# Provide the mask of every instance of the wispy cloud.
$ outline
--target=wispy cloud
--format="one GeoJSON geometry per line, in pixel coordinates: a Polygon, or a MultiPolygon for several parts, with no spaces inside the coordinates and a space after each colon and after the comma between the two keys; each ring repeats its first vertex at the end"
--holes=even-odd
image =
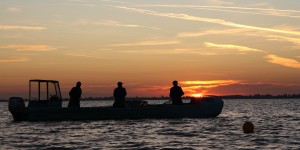
{"type": "Polygon", "coordinates": [[[133,8],[129,7],[115,6],[117,8],[128,10],[140,13],[158,16],[164,17],[181,19],[185,20],[196,21],[205,22],[227,26],[239,28],[264,31],[276,33],[280,33],[294,35],[300,36],[300,32],[296,31],[293,31],[276,29],[261,27],[254,26],[241,24],[228,21],[220,19],[208,18],[193,16],[186,14],[167,13],[161,13],[154,11],[150,10],[133,8]]]}
{"type": "Polygon", "coordinates": [[[296,15],[290,15],[290,14],[285,12],[269,11],[262,11],[254,12],[250,12],[239,10],[228,10],[224,9],[212,8],[195,8],[198,9],[204,10],[215,11],[227,12],[238,13],[248,14],[257,15],[263,15],[272,16],[283,17],[296,18],[300,18],[300,16],[296,15]]]}
{"type": "Polygon", "coordinates": [[[0,62],[25,62],[30,61],[30,59],[22,57],[13,57],[1,58],[0,56],[0,62]]]}
{"type": "Polygon", "coordinates": [[[199,32],[185,32],[179,33],[178,32],[177,37],[187,38],[185,37],[195,37],[202,36],[211,35],[228,34],[235,34],[242,33],[250,30],[248,29],[242,29],[239,28],[235,29],[222,29],[216,30],[218,29],[207,30],[199,32]]]}
{"type": "Polygon", "coordinates": [[[276,64],[287,67],[292,68],[300,69],[300,62],[296,60],[282,57],[270,54],[264,57],[266,58],[268,62],[276,64]]]}
{"type": "Polygon", "coordinates": [[[21,11],[21,9],[16,7],[10,7],[6,9],[6,12],[13,13],[20,13],[21,11]]]}
{"type": "Polygon", "coordinates": [[[235,3],[233,2],[227,2],[220,0],[209,0],[209,4],[210,3],[214,5],[232,5],[235,3]]]}
{"type": "MultiPolygon", "coordinates": [[[[250,32],[252,30],[247,29],[243,29],[238,28],[234,29],[216,29],[206,30],[199,32],[182,32],[177,34],[177,37],[184,38],[196,37],[210,35],[224,35],[228,34],[232,35],[236,35],[255,36],[265,38],[268,40],[283,42],[289,42],[293,44],[294,44],[293,48],[300,48],[300,38],[291,37],[285,36],[281,36],[267,33],[267,32],[262,31],[250,32]]],[[[292,27],[279,27],[281,28],[292,29],[292,27]]]]}
{"type": "Polygon", "coordinates": [[[292,43],[295,45],[292,47],[299,48],[300,48],[300,38],[296,38],[288,37],[273,35],[267,35],[265,36],[269,39],[267,40],[271,40],[283,42],[283,41],[292,43]]]}
{"type": "Polygon", "coordinates": [[[240,84],[233,84],[225,86],[220,86],[209,90],[209,93],[213,94],[215,93],[221,95],[234,95],[239,94],[237,95],[262,94],[271,94],[275,95],[282,94],[291,94],[298,93],[298,92],[300,89],[300,88],[299,84],[292,85],[288,85],[280,83],[242,83],[240,84]]]}
{"type": "Polygon", "coordinates": [[[242,81],[238,80],[204,80],[206,81],[202,80],[194,80],[192,81],[184,81],[180,82],[181,84],[188,85],[205,85],[203,86],[210,85],[226,85],[239,83],[242,81]]]}
{"type": "Polygon", "coordinates": [[[134,4],[132,3],[126,2],[113,0],[101,0],[104,2],[110,2],[114,3],[127,4],[134,4]]]}
{"type": "Polygon", "coordinates": [[[69,0],[67,1],[74,2],[89,2],[89,0],[69,0]]]}
{"type": "Polygon", "coordinates": [[[224,49],[230,49],[235,50],[239,52],[263,52],[263,51],[258,49],[242,46],[237,45],[225,44],[216,44],[207,42],[203,44],[207,47],[210,47],[224,49]]]}
{"type": "Polygon", "coordinates": [[[199,80],[195,80],[193,81],[184,81],[180,82],[180,83],[186,92],[187,93],[189,93],[186,95],[191,95],[197,93],[204,93],[205,95],[205,91],[207,91],[209,89],[216,88],[222,86],[227,86],[229,85],[241,83],[241,81],[239,80],[211,80],[205,81],[199,80]]]}
{"type": "Polygon", "coordinates": [[[120,27],[137,28],[146,28],[151,29],[158,30],[161,28],[156,27],[152,27],[140,25],[134,24],[127,24],[121,23],[117,21],[111,20],[94,21],[90,21],[86,19],[80,19],[80,20],[75,23],[75,24],[84,25],[100,25],[107,26],[116,27],[120,27]]]}
{"type": "Polygon", "coordinates": [[[46,27],[36,26],[23,26],[9,25],[0,25],[0,30],[43,30],[47,29],[46,27]]]}
{"type": "Polygon", "coordinates": [[[249,7],[237,7],[223,6],[219,6],[211,5],[213,6],[195,5],[137,5],[135,6],[154,7],[162,7],[179,8],[198,9],[202,9],[220,11],[224,11],[242,13],[256,14],[263,15],[279,16],[290,17],[300,18],[299,14],[300,12],[299,10],[291,10],[281,9],[267,8],[249,7]]]}
{"type": "Polygon", "coordinates": [[[178,41],[142,41],[140,42],[131,43],[117,44],[113,44],[108,46],[152,46],[165,45],[169,45],[181,43],[178,41]]]}
{"type": "Polygon", "coordinates": [[[8,45],[4,46],[0,46],[1,49],[13,49],[19,51],[51,51],[57,49],[57,48],[51,46],[45,45],[8,45]]]}
{"type": "Polygon", "coordinates": [[[88,54],[83,52],[78,52],[76,53],[67,53],[64,55],[69,56],[82,57],[89,58],[102,59],[106,59],[109,57],[103,57],[95,55],[91,55],[89,52],[88,54]]]}
{"type": "Polygon", "coordinates": [[[273,7],[269,5],[271,4],[267,2],[259,2],[261,3],[256,3],[249,5],[249,8],[254,7],[254,8],[258,7],[263,8],[263,7],[268,8],[273,7]]]}
{"type": "MultiPolygon", "coordinates": [[[[193,49],[181,48],[177,48],[175,49],[161,49],[143,50],[123,50],[119,52],[128,53],[135,53],[139,54],[154,55],[179,55],[186,54],[199,55],[203,55],[207,56],[212,55],[220,55],[220,52],[204,51],[200,49],[193,49]]],[[[198,60],[187,60],[185,59],[181,61],[200,61],[198,60]]]]}
{"type": "MultiPolygon", "coordinates": [[[[267,40],[285,41],[293,43],[297,45],[300,45],[300,39],[298,38],[289,37],[276,35],[271,34],[267,34],[267,33],[262,31],[252,32],[248,32],[252,30],[247,29],[243,29],[237,28],[235,29],[215,29],[207,30],[196,32],[182,32],[177,34],[177,37],[186,38],[190,37],[194,37],[210,35],[216,35],[235,34],[241,34],[251,36],[265,37],[269,39],[267,40]]],[[[285,28],[291,29],[291,27],[287,27],[285,28]]]]}

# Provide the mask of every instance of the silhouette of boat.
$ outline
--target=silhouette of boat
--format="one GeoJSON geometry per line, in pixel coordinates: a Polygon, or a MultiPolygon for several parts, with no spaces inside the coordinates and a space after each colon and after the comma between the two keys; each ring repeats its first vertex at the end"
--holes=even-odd
{"type": "Polygon", "coordinates": [[[184,118],[205,118],[218,116],[221,112],[223,107],[223,103],[222,99],[213,96],[198,98],[192,98],[190,103],[182,105],[162,104],[148,105],[146,101],[132,101],[127,103],[125,108],[115,108],[107,106],[105,107],[86,107],[74,108],[62,107],[62,99],[59,84],[59,82],[54,80],[29,80],[29,102],[27,107],[26,107],[23,99],[19,97],[11,97],[9,101],[9,109],[15,121],[65,121],[82,120],[106,120],[113,119],[117,120],[126,119],[161,119],[184,118]],[[32,86],[38,87],[35,90],[32,86]]]}

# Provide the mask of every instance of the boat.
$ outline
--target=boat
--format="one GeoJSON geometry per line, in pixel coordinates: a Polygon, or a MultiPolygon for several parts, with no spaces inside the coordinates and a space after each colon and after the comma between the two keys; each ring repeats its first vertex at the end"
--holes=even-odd
{"type": "Polygon", "coordinates": [[[42,80],[37,79],[33,80],[29,80],[29,101],[27,107],[25,105],[24,99],[20,97],[11,97],[9,100],[9,110],[13,117],[14,121],[65,121],[98,120],[113,120],[136,119],[162,119],[185,118],[204,118],[217,117],[221,113],[224,101],[220,98],[215,96],[210,96],[195,98],[191,98],[190,103],[186,103],[182,105],[174,105],[166,103],[162,104],[154,104],[149,105],[146,101],[127,101],[124,108],[115,108],[111,106],[95,107],[84,107],[76,108],[62,107],[62,98],[60,90],[59,82],[55,80],[42,80]]]}

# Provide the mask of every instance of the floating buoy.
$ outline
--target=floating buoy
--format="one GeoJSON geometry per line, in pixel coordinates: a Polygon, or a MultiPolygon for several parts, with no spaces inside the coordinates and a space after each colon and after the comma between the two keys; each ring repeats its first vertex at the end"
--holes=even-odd
{"type": "Polygon", "coordinates": [[[254,126],[251,122],[247,121],[243,124],[243,129],[244,133],[253,133],[254,131],[254,126]]]}

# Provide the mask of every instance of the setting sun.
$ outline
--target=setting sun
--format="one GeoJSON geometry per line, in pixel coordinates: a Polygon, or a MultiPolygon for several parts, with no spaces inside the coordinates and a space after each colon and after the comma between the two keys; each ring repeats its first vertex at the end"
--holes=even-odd
{"type": "Polygon", "coordinates": [[[203,97],[203,94],[202,93],[198,93],[196,94],[192,94],[192,97],[203,97]]]}

